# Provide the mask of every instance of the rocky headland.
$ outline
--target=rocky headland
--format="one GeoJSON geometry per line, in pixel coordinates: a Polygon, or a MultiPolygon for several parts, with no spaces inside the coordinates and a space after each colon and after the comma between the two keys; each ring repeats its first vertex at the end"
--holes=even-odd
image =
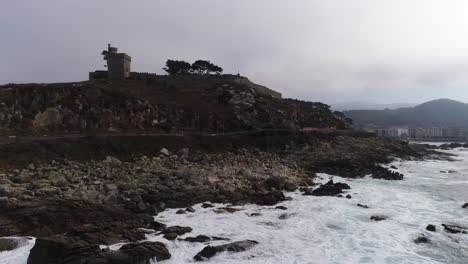
{"type": "MultiPolygon", "coordinates": [[[[206,202],[236,204],[254,203],[261,205],[273,205],[288,198],[281,191],[303,189],[305,194],[315,195],[309,188],[315,185],[316,172],[354,178],[368,176],[390,180],[401,180],[404,176],[382,165],[396,159],[421,159],[440,155],[430,148],[382,138],[360,131],[354,131],[324,104],[273,98],[259,94],[239,85],[227,83],[185,83],[178,87],[171,84],[130,81],[114,83],[104,82],[40,85],[9,85],[0,87],[0,135],[0,236],[33,236],[38,238],[27,263],[146,263],[150,259],[164,260],[171,257],[164,244],[157,242],[143,242],[146,232],[159,232],[168,239],[174,239],[189,230],[183,227],[168,227],[153,220],[153,216],[168,208],[181,208],[180,213],[190,213],[192,204],[206,202]],[[125,241],[131,242],[117,251],[101,250],[99,245],[109,245],[125,241]]],[[[346,186],[331,182],[321,186],[322,191],[314,191],[326,195],[339,195],[346,186]]],[[[236,246],[228,244],[223,247],[209,247],[195,260],[201,260],[222,251],[238,250],[236,246]]],[[[232,209],[228,206],[219,213],[228,213],[232,209]]],[[[250,246],[257,242],[240,242],[250,246]]]]}

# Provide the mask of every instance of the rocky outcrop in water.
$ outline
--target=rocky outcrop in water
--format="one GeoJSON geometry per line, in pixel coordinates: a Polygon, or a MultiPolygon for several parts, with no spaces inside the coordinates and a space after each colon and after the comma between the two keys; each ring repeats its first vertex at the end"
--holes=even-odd
{"type": "Polygon", "coordinates": [[[343,193],[343,190],[347,189],[351,189],[351,188],[348,184],[339,182],[335,183],[331,180],[326,183],[313,190],[307,188],[303,195],[324,196],[334,196],[343,193]]]}
{"type": "Polygon", "coordinates": [[[207,260],[213,257],[217,254],[225,251],[234,253],[236,252],[240,252],[248,250],[252,248],[256,245],[258,244],[258,242],[253,240],[243,240],[245,241],[240,241],[227,244],[225,244],[218,246],[208,246],[198,253],[194,258],[196,261],[202,261],[207,260]]]}
{"type": "Polygon", "coordinates": [[[100,249],[99,245],[84,243],[81,241],[76,242],[67,240],[62,237],[57,237],[46,239],[37,239],[35,245],[31,251],[27,264],[73,264],[77,263],[96,264],[149,264],[153,260],[160,261],[170,259],[171,255],[164,244],[159,242],[148,242],[130,243],[123,246],[118,251],[111,251],[108,249],[100,249]]]}

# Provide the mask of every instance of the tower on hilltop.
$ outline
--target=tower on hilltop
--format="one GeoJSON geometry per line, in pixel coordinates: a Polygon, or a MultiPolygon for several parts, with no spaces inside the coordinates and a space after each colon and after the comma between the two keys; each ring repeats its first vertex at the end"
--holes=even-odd
{"type": "Polygon", "coordinates": [[[108,44],[108,49],[103,51],[102,54],[107,62],[107,66],[108,72],[107,70],[109,80],[120,80],[125,79],[130,77],[131,61],[131,57],[124,53],[118,53],[117,47],[112,47],[111,44],[108,44]]]}
{"type": "Polygon", "coordinates": [[[107,71],[100,71],[90,72],[90,77],[89,75],[90,80],[97,79],[122,80],[126,79],[130,77],[131,65],[131,57],[124,53],[118,53],[117,47],[112,47],[111,44],[108,44],[108,49],[103,51],[102,50],[103,59],[107,61],[107,71]]]}

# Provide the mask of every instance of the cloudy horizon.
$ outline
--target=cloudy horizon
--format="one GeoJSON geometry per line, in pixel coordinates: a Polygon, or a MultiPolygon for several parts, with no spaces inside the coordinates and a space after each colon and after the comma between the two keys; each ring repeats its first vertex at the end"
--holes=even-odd
{"type": "Polygon", "coordinates": [[[331,103],[353,101],[364,101],[378,103],[418,103],[439,98],[447,98],[468,102],[468,18],[468,2],[460,0],[443,1],[437,0],[375,0],[329,1],[307,0],[287,1],[265,0],[243,1],[210,0],[138,1],[111,0],[94,1],[73,1],[44,0],[40,1],[19,1],[3,3],[0,12],[0,49],[2,56],[0,67],[0,83],[47,82],[64,82],[87,80],[89,70],[103,69],[104,62],[99,54],[110,43],[132,56],[132,71],[164,73],[162,68],[166,59],[181,59],[189,61],[207,59],[223,67],[226,73],[240,73],[254,81],[281,92],[287,97],[331,103]]]}

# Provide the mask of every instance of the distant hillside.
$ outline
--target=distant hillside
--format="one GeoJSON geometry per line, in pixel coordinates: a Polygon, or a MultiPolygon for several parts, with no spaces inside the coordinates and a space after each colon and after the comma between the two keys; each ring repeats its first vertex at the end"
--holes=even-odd
{"type": "Polygon", "coordinates": [[[468,104],[448,99],[438,99],[421,104],[414,107],[410,107],[400,108],[393,110],[388,109],[384,110],[358,110],[344,111],[345,115],[353,120],[355,125],[359,127],[378,127],[399,126],[422,127],[437,127],[460,126],[468,127],[468,104]]]}
{"type": "Polygon", "coordinates": [[[404,107],[412,107],[416,105],[417,104],[411,103],[401,103],[383,104],[361,101],[355,101],[351,102],[346,102],[332,103],[331,106],[332,109],[338,111],[359,110],[377,110],[392,109],[396,109],[404,107]]]}

